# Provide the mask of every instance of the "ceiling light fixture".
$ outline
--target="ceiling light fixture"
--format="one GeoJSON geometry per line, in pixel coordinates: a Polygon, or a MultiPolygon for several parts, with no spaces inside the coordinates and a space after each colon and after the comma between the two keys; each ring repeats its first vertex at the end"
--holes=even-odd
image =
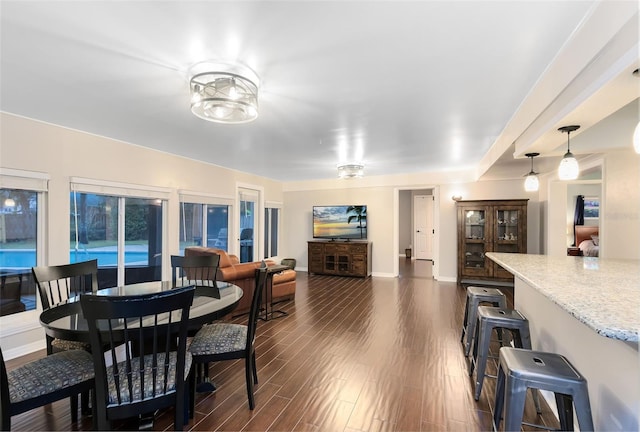
{"type": "Polygon", "coordinates": [[[219,123],[232,124],[246,123],[255,120],[258,115],[258,98],[259,78],[253,70],[243,65],[208,62],[204,62],[194,65],[190,70],[190,80],[191,110],[193,114],[205,120],[219,123]]]}
{"type": "MultiPolygon", "coordinates": [[[[634,131],[633,138],[633,143],[634,149],[636,153],[640,154],[640,121],[639,121],[634,131]]],[[[637,69],[633,71],[633,75],[640,78],[640,69],[637,69]]]]}
{"type": "Polygon", "coordinates": [[[535,172],[533,168],[533,161],[534,157],[539,156],[539,153],[533,152],[535,153],[526,153],[525,156],[531,158],[531,170],[526,176],[524,184],[525,191],[530,192],[536,192],[539,188],[539,184],[538,173],[535,172]]]}
{"type": "Polygon", "coordinates": [[[337,166],[338,173],[338,177],[342,179],[343,178],[359,178],[363,177],[364,173],[364,165],[361,163],[344,163],[337,166]]]}
{"type": "Polygon", "coordinates": [[[580,125],[572,125],[559,128],[558,131],[565,132],[567,133],[567,151],[562,159],[558,168],[558,175],[561,180],[574,180],[578,178],[579,172],[579,167],[578,162],[570,150],[570,133],[580,128],[580,125]]]}
{"type": "Polygon", "coordinates": [[[4,206],[7,207],[15,207],[16,205],[15,200],[11,198],[6,198],[4,202],[4,206]]]}

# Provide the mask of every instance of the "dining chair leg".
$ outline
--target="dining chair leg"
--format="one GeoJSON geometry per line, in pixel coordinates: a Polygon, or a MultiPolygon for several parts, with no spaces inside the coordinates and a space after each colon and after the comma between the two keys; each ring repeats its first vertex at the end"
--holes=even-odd
{"type": "Polygon", "coordinates": [[[258,384],[258,379],[256,362],[255,351],[252,355],[252,367],[254,383],[257,384],[258,384]]]}
{"type": "Polygon", "coordinates": [[[252,361],[253,357],[249,355],[246,359],[245,366],[246,384],[249,404],[250,410],[253,410],[255,406],[254,393],[254,382],[253,378],[254,362],[252,361]]]}
{"type": "Polygon", "coordinates": [[[78,421],[78,396],[77,394],[70,396],[70,407],[71,419],[74,423],[78,421]]]}
{"type": "Polygon", "coordinates": [[[189,417],[193,420],[195,413],[195,409],[196,387],[196,375],[197,375],[196,371],[197,367],[196,368],[192,368],[189,374],[189,384],[188,388],[189,400],[189,417]]]}

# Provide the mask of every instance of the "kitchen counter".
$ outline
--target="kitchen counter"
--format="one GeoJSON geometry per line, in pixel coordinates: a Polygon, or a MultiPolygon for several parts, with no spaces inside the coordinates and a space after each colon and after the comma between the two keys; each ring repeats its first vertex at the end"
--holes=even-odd
{"type": "Polygon", "coordinates": [[[502,253],[486,253],[488,257],[529,284],[557,305],[602,336],[627,341],[638,342],[640,326],[640,260],[610,260],[599,258],[577,257],[552,257],[544,255],[537,255],[502,253]]]}
{"type": "MultiPolygon", "coordinates": [[[[528,319],[533,349],[561,354],[566,357],[587,380],[595,429],[606,431],[623,431],[640,430],[640,361],[638,337],[640,326],[640,262],[636,260],[613,260],[598,258],[498,253],[487,253],[489,258],[514,274],[514,307],[528,319]]],[[[550,406],[555,406],[555,401],[551,394],[543,393],[550,406]]]]}

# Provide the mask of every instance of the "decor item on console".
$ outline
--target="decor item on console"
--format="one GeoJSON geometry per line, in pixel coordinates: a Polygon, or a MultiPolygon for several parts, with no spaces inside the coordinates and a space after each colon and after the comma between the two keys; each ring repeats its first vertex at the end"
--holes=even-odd
{"type": "MultiPolygon", "coordinates": [[[[236,255],[229,254],[225,251],[221,249],[195,246],[185,248],[185,256],[216,254],[220,255],[220,260],[217,280],[228,282],[243,288],[244,293],[243,297],[238,306],[233,312],[234,315],[245,313],[249,311],[255,285],[255,270],[260,267],[261,261],[255,262],[240,263],[236,255]]],[[[275,303],[294,299],[296,287],[296,270],[288,269],[273,275],[273,283],[271,303],[275,303]]],[[[270,260],[266,260],[268,267],[277,264],[270,260]]]]}

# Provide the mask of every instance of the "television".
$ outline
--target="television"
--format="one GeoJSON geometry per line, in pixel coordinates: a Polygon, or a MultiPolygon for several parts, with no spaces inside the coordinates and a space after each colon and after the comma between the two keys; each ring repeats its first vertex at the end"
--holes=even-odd
{"type": "Polygon", "coordinates": [[[313,206],[313,238],[338,240],[367,239],[367,205],[333,205],[331,206],[313,206]]]}

